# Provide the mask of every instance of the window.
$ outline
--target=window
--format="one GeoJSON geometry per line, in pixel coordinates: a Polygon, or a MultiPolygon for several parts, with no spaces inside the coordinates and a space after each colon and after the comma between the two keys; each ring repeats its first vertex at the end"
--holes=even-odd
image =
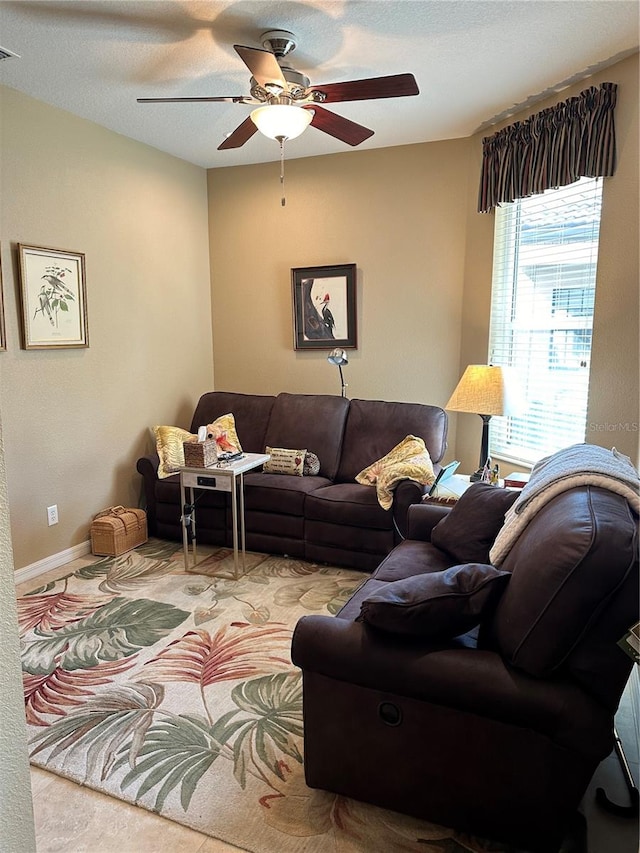
{"type": "Polygon", "coordinates": [[[513,366],[521,380],[528,406],[518,417],[494,418],[491,423],[491,453],[507,459],[531,463],[566,446],[585,441],[592,329],[602,188],[601,179],[582,178],[573,184],[503,205],[496,210],[490,341],[490,359],[492,364],[513,366]]]}

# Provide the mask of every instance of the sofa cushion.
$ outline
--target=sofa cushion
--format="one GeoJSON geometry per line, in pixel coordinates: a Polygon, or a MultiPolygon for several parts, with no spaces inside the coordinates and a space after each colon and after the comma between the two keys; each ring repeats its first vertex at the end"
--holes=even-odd
{"type": "Polygon", "coordinates": [[[385,588],[388,584],[378,581],[373,577],[368,578],[356,589],[336,615],[337,618],[353,621],[360,621],[360,613],[363,600],[368,597],[372,596],[380,590],[385,588]]]}
{"type": "Polygon", "coordinates": [[[269,447],[268,444],[264,452],[270,455],[270,460],[264,464],[263,468],[264,472],[275,474],[290,475],[302,477],[304,472],[304,463],[307,450],[269,447]]]}
{"type": "Polygon", "coordinates": [[[230,412],[234,414],[236,432],[245,452],[263,452],[265,445],[265,435],[275,397],[269,396],[220,391],[213,391],[202,395],[195,410],[191,426],[191,432],[197,433],[199,427],[213,422],[222,415],[230,412]]]}
{"type": "Polygon", "coordinates": [[[454,565],[456,561],[445,552],[435,547],[431,542],[414,539],[406,539],[398,544],[384,559],[375,570],[374,577],[383,581],[391,582],[425,573],[444,571],[454,565]]]}
{"type": "Polygon", "coordinates": [[[411,479],[423,485],[432,483],[435,477],[431,460],[428,452],[422,439],[412,435],[408,435],[383,457],[374,462],[358,474],[355,479],[360,484],[370,486],[375,485],[378,500],[382,508],[386,510],[391,508],[393,500],[393,490],[402,479],[411,479]]]}
{"type": "Polygon", "coordinates": [[[305,508],[306,519],[344,526],[347,530],[351,527],[388,530],[393,527],[393,515],[382,508],[378,502],[375,489],[355,483],[340,483],[317,488],[308,496],[305,508]]]}
{"type": "Polygon", "coordinates": [[[197,442],[197,436],[179,427],[159,425],[152,428],[156,442],[156,448],[159,458],[159,465],[157,475],[160,480],[177,473],[185,465],[183,442],[197,442]]]}
{"type": "Polygon", "coordinates": [[[351,568],[371,573],[375,570],[382,556],[390,552],[394,545],[394,532],[390,529],[378,529],[353,527],[305,519],[304,531],[305,543],[305,558],[310,561],[351,568]]]}
{"type": "Polygon", "coordinates": [[[505,514],[516,499],[519,493],[482,482],[478,482],[471,485],[453,506],[451,510],[433,529],[431,535],[432,543],[452,556],[460,563],[467,562],[488,563],[490,549],[504,521],[505,514]]]}
{"type": "Polygon", "coordinates": [[[271,447],[298,448],[312,448],[320,459],[320,475],[333,480],[336,474],[340,458],[344,428],[349,407],[349,402],[346,398],[327,395],[309,395],[280,393],[277,397],[272,410],[264,442],[271,447]]]}
{"type": "Polygon", "coordinates": [[[247,510],[257,510],[273,514],[280,514],[300,516],[304,515],[305,501],[309,499],[309,494],[320,487],[326,486],[330,481],[321,477],[305,477],[282,474],[272,474],[264,472],[249,472],[244,476],[245,492],[245,506],[247,510]]]}
{"type": "Polygon", "coordinates": [[[350,403],[338,473],[336,479],[341,482],[353,482],[357,474],[377,459],[383,456],[409,433],[423,438],[432,461],[438,463],[446,451],[447,415],[441,408],[417,403],[404,403],[353,399],[350,403]]]}
{"type": "MultiPolygon", "coordinates": [[[[580,486],[554,497],[538,512],[521,534],[505,559],[502,568],[512,573],[512,579],[491,623],[490,639],[511,664],[534,676],[547,677],[565,662],[571,667],[572,651],[580,649],[630,573],[637,572],[638,546],[637,520],[624,497],[594,486],[580,486]]],[[[590,647],[588,668],[598,669],[596,664],[618,640],[629,624],[609,624],[609,634],[605,643],[600,635],[596,644],[590,647]]]]}
{"type": "Polygon", "coordinates": [[[492,610],[511,575],[488,564],[467,563],[454,566],[443,571],[418,575],[387,584],[362,602],[361,617],[364,622],[376,628],[396,634],[434,638],[453,637],[465,633],[480,623],[483,617],[492,610]]]}

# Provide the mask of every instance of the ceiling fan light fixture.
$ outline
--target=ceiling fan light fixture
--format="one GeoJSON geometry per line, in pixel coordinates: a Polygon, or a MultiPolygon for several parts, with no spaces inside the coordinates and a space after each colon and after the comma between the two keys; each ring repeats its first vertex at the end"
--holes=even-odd
{"type": "Polygon", "coordinates": [[[259,107],[251,112],[250,116],[252,121],[263,135],[276,140],[285,139],[289,140],[301,135],[313,119],[313,111],[296,106],[284,104],[271,104],[259,107]]]}

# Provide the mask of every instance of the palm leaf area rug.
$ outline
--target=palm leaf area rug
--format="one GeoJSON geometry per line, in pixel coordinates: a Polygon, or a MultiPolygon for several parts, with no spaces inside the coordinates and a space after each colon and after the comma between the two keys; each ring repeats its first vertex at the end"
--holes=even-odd
{"type": "Polygon", "coordinates": [[[303,769],[301,673],[290,660],[291,633],[299,617],[309,612],[335,614],[365,577],[362,573],[261,554],[247,554],[248,573],[237,582],[228,578],[233,552],[217,548],[204,564],[186,574],[180,545],[153,539],[121,557],[100,558],[18,599],[31,762],[76,782],[137,805],[253,853],[399,853],[403,851],[450,853],[506,849],[441,827],[305,786],[303,769]]]}

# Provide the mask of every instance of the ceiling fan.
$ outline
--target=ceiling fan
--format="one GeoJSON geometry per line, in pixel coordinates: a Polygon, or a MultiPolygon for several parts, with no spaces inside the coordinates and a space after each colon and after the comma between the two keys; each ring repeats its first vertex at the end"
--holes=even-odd
{"type": "Polygon", "coordinates": [[[281,143],[301,134],[309,124],[321,131],[352,146],[358,145],[373,135],[374,131],[326,109],[321,104],[408,96],[420,94],[414,75],[409,73],[320,85],[311,85],[309,79],[290,65],[287,57],[296,47],[296,38],[290,31],[272,30],[264,33],[261,38],[264,49],[238,45],[234,48],[251,73],[249,96],[137,98],[138,103],[195,102],[227,102],[255,106],[254,111],[218,146],[218,150],[237,148],[245,144],[258,130],[281,143]]]}

